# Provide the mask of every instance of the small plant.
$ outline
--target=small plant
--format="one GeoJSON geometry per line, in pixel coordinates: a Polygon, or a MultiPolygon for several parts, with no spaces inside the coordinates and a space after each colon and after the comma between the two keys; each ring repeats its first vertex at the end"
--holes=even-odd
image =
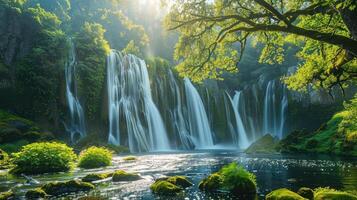
{"type": "Polygon", "coordinates": [[[97,147],[93,146],[94,147],[90,147],[82,151],[79,156],[79,161],[78,166],[82,168],[89,169],[103,167],[111,165],[112,157],[112,152],[109,150],[105,148],[101,147],[97,147]]]}
{"type": "Polygon", "coordinates": [[[73,167],[76,156],[72,149],[65,144],[54,142],[41,142],[39,143],[34,143],[24,146],[20,152],[12,154],[14,155],[13,162],[16,166],[12,169],[12,173],[21,174],[19,173],[32,174],[38,174],[56,172],[64,172],[68,171],[73,167]]]}

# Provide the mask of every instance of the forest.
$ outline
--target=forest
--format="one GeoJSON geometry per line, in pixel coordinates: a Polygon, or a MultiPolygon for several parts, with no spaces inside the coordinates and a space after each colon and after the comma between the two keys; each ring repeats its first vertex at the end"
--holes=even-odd
{"type": "Polygon", "coordinates": [[[294,200],[357,200],[357,0],[0,0],[0,200],[35,199],[67,199],[90,200],[119,199],[185,199],[294,200]]]}

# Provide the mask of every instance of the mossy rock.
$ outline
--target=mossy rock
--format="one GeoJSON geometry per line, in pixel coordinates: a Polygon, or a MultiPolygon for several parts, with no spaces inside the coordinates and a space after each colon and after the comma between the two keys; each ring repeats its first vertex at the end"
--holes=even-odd
{"type": "Polygon", "coordinates": [[[124,157],[123,160],[126,161],[134,161],[138,159],[134,156],[126,156],[128,157],[124,157]]]}
{"type": "Polygon", "coordinates": [[[336,191],[328,191],[324,192],[319,192],[315,195],[314,200],[357,200],[357,196],[346,192],[336,191]]]}
{"type": "Polygon", "coordinates": [[[34,188],[36,189],[32,189],[28,191],[27,191],[25,195],[26,199],[36,199],[45,198],[47,194],[46,193],[45,191],[40,188],[34,188]]]}
{"type": "Polygon", "coordinates": [[[251,154],[254,153],[277,153],[276,147],[278,143],[279,142],[270,135],[271,134],[266,134],[255,142],[250,145],[245,151],[245,153],[251,154]]]}
{"type": "Polygon", "coordinates": [[[112,179],[114,182],[129,181],[133,181],[137,180],[141,178],[138,174],[133,173],[129,173],[122,170],[119,170],[117,171],[113,174],[112,179]]]}
{"type": "Polygon", "coordinates": [[[9,192],[4,192],[0,193],[0,200],[10,200],[15,199],[15,194],[11,191],[7,191],[9,192]]]}
{"type": "Polygon", "coordinates": [[[200,190],[213,191],[219,190],[223,182],[223,177],[218,173],[213,173],[206,178],[202,180],[199,184],[199,188],[200,190]]]}
{"type": "Polygon", "coordinates": [[[183,176],[171,176],[173,177],[169,177],[165,180],[173,184],[182,188],[186,188],[191,186],[194,184],[190,182],[187,177],[183,176]]]}
{"type": "Polygon", "coordinates": [[[72,181],[64,182],[55,182],[46,184],[40,188],[48,194],[54,196],[59,196],[59,195],[71,193],[85,191],[89,191],[95,188],[95,187],[93,184],[76,180],[70,180],[72,181]]]}
{"type": "Polygon", "coordinates": [[[113,175],[110,173],[100,173],[98,174],[89,174],[82,178],[82,181],[87,182],[92,182],[108,178],[109,177],[113,175]]]}
{"type": "Polygon", "coordinates": [[[297,194],[298,194],[303,197],[307,199],[312,200],[314,199],[314,191],[312,189],[305,187],[300,188],[297,192],[297,194]]]}
{"type": "Polygon", "coordinates": [[[271,192],[267,195],[265,199],[268,200],[306,200],[305,198],[296,193],[289,190],[285,188],[281,188],[283,189],[278,189],[271,192]]]}
{"type": "Polygon", "coordinates": [[[175,185],[167,181],[163,180],[158,180],[160,181],[157,181],[150,186],[150,188],[154,194],[165,195],[170,195],[178,193],[182,191],[183,190],[182,188],[175,185]]]}

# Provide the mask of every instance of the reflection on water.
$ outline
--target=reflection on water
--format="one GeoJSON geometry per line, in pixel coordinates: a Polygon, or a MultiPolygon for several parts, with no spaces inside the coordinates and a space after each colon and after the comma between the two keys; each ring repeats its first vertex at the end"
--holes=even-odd
{"type": "MultiPolygon", "coordinates": [[[[226,194],[206,194],[198,190],[198,185],[199,181],[211,173],[217,171],[224,165],[234,161],[242,165],[257,176],[258,190],[258,198],[261,199],[273,189],[284,187],[295,190],[303,186],[312,188],[319,187],[329,187],[346,190],[357,190],[357,160],[346,160],[339,158],[335,158],[319,156],[255,155],[250,155],[234,152],[226,152],[216,151],[212,152],[177,153],[147,154],[137,155],[138,160],[134,161],[124,161],[121,156],[115,157],[113,166],[102,169],[88,170],[80,170],[78,169],[71,173],[67,173],[37,176],[33,177],[43,183],[56,180],[61,181],[82,177],[89,173],[109,171],[113,171],[117,169],[122,169],[127,171],[140,173],[143,178],[137,181],[116,183],[108,182],[99,184],[96,190],[91,192],[90,195],[99,196],[109,199],[168,199],[168,197],[162,198],[153,195],[150,191],[149,186],[155,179],[162,176],[181,175],[187,176],[192,180],[195,185],[187,189],[182,193],[170,199],[237,199],[226,194]]],[[[25,180],[21,178],[17,178],[9,175],[5,176],[0,176],[0,191],[5,191],[13,187],[17,194],[23,194],[29,189],[37,186],[23,184],[25,180]]],[[[77,196],[83,196],[89,194],[77,194],[77,196]]]]}

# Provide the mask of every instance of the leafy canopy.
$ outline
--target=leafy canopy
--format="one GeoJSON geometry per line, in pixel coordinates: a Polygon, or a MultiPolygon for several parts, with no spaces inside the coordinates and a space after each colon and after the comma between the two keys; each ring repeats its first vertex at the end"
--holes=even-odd
{"type": "Polygon", "coordinates": [[[357,72],[356,66],[357,42],[353,37],[356,32],[352,25],[355,20],[356,2],[351,0],[343,1],[327,0],[300,0],[294,1],[286,0],[276,1],[254,0],[177,0],[172,3],[170,12],[166,18],[167,29],[179,31],[180,37],[175,48],[174,57],[179,63],[176,68],[182,76],[186,76],[197,82],[210,78],[220,79],[223,72],[237,72],[237,65],[243,54],[249,38],[253,39],[254,43],[260,43],[264,44],[259,61],[263,63],[275,64],[284,62],[284,51],[287,44],[299,46],[300,50],[297,54],[301,61],[297,72],[284,79],[290,88],[297,90],[303,90],[312,83],[314,87],[330,88],[336,85],[343,87],[355,80],[357,72]]]}

